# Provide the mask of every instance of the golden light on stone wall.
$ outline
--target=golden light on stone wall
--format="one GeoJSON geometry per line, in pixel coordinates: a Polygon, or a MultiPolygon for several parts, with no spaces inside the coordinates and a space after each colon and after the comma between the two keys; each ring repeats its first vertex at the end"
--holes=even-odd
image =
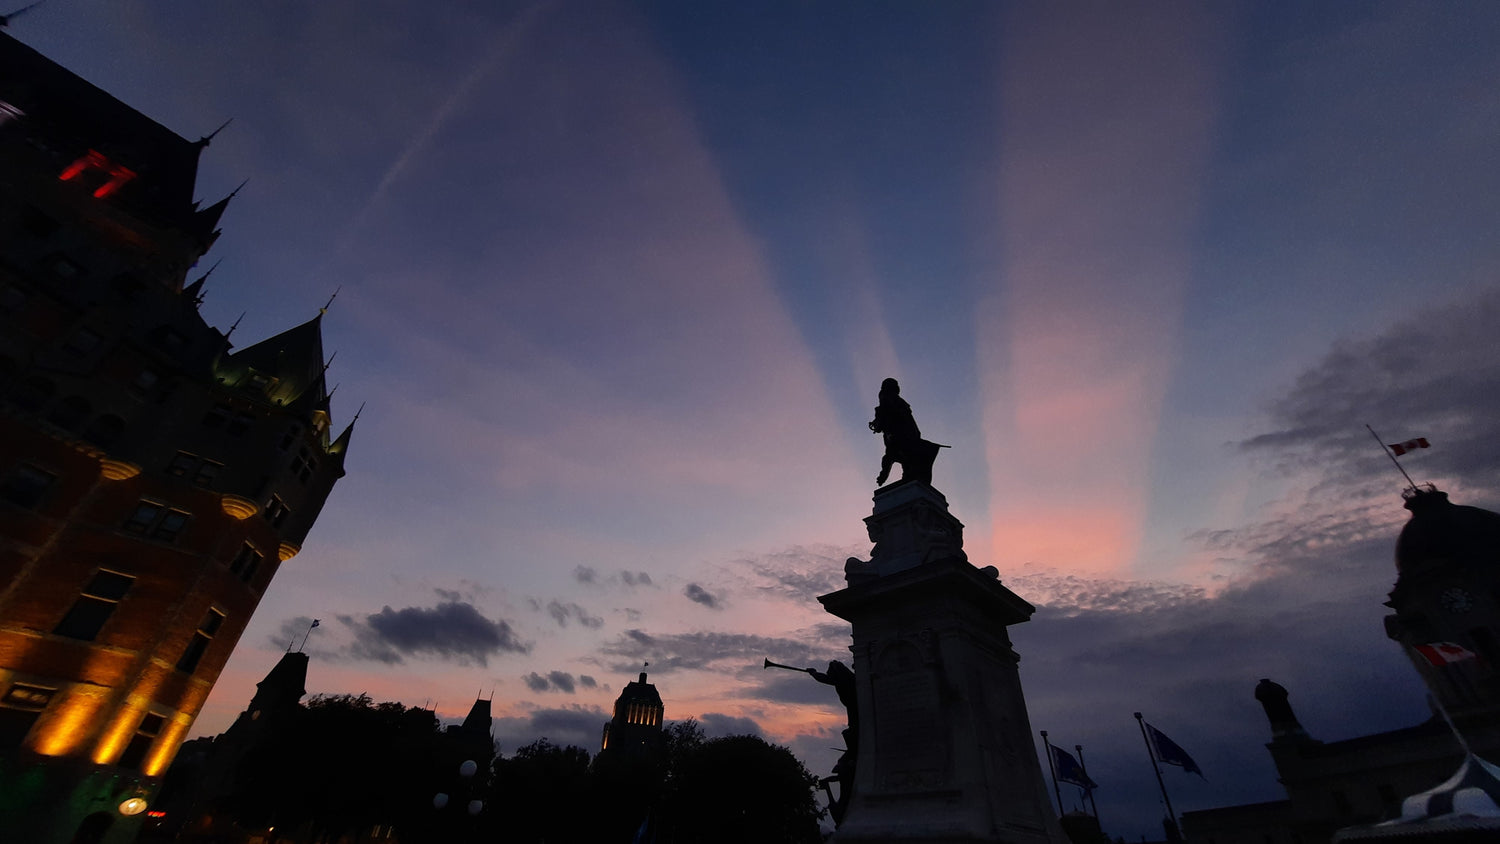
{"type": "Polygon", "coordinates": [[[221,497],[221,507],[225,513],[238,520],[243,520],[255,515],[260,511],[257,503],[247,498],[225,492],[221,497]]]}
{"type": "Polygon", "coordinates": [[[278,548],[278,557],[281,562],[286,562],[296,555],[300,550],[300,546],[289,542],[281,542],[278,548]]]}
{"type": "Polygon", "coordinates": [[[126,461],[109,458],[103,458],[100,463],[102,476],[109,480],[124,480],[137,476],[141,471],[141,467],[126,461]]]}
{"type": "Polygon", "coordinates": [[[97,764],[112,764],[123,751],[143,713],[140,709],[127,705],[117,712],[113,723],[94,751],[91,759],[97,764]]]}
{"type": "Polygon", "coordinates": [[[181,713],[174,713],[167,726],[162,732],[146,761],[143,770],[144,775],[153,777],[162,774],[171,762],[186,735],[192,720],[188,715],[181,713]]]}
{"type": "Polygon", "coordinates": [[[56,713],[40,725],[40,734],[35,738],[33,746],[37,753],[47,756],[59,756],[67,754],[74,750],[82,743],[94,715],[104,702],[89,695],[75,693],[66,699],[56,713]]]}

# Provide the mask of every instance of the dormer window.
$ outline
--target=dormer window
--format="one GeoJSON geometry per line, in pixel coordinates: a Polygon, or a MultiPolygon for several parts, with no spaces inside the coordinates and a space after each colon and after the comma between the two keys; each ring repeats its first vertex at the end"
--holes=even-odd
{"type": "Polygon", "coordinates": [[[278,496],[273,495],[267,503],[264,509],[264,516],[268,522],[277,527],[281,526],[289,515],[290,509],[286,503],[278,496]]]}
{"type": "Polygon", "coordinates": [[[302,447],[292,463],[292,470],[302,484],[306,485],[316,470],[318,464],[307,447],[302,447]]]}

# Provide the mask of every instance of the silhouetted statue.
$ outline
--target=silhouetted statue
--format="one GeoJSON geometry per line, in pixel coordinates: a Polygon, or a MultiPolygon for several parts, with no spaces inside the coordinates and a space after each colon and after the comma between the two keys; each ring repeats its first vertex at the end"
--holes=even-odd
{"type": "Polygon", "coordinates": [[[1280,738],[1306,736],[1305,731],[1296,717],[1288,700],[1289,694],[1285,688],[1269,679],[1261,679],[1255,690],[1255,698],[1261,703],[1272,728],[1273,738],[1280,738]]]}
{"type": "Polygon", "coordinates": [[[881,471],[877,477],[877,486],[885,483],[894,464],[901,463],[903,472],[901,480],[915,480],[930,484],[933,464],[940,448],[948,447],[923,440],[908,403],[900,397],[900,386],[894,378],[887,378],[882,383],[874,418],[869,424],[870,431],[882,434],[886,450],[882,460],[881,471]]]}
{"type": "Polygon", "coordinates": [[[819,682],[833,686],[847,713],[848,727],[842,732],[846,749],[833,767],[833,776],[822,779],[820,783],[829,797],[829,812],[836,826],[840,825],[852,795],[858,742],[858,714],[857,691],[854,672],[839,660],[829,662],[827,673],[809,667],[806,672],[819,682]],[[829,786],[833,782],[840,783],[839,796],[835,799],[829,786]]]}

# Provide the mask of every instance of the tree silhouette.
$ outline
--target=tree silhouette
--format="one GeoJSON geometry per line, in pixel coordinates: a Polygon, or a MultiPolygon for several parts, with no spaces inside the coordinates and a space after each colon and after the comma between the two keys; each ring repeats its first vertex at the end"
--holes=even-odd
{"type": "Polygon", "coordinates": [[[821,814],[814,795],[816,779],[787,748],[770,744],[758,737],[746,735],[704,740],[695,723],[682,731],[677,753],[671,759],[660,814],[660,843],[667,844],[816,844],[821,838],[817,821],[821,814]]]}

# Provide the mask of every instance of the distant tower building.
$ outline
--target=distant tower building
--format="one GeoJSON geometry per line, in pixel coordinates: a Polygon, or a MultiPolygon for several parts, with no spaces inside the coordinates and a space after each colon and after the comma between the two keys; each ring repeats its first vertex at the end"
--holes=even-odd
{"type": "Polygon", "coordinates": [[[8,36],[0,33],[0,812],[6,841],[124,841],[133,838],[143,800],[149,802],[276,570],[297,553],[344,468],[351,430],[332,438],[319,317],[239,352],[197,312],[207,275],[188,284],[188,272],[215,242],[228,198],[202,209],[194,199],[198,159],[209,140],[187,141],[8,36]]]}
{"type": "Polygon", "coordinates": [[[641,671],[638,681],[628,683],[615,702],[613,718],[604,726],[601,751],[627,755],[650,755],[659,751],[661,745],[664,710],[662,700],[655,686],[647,682],[647,672],[641,671]]]}
{"type": "Polygon", "coordinates": [[[1396,556],[1398,578],[1386,604],[1395,611],[1385,619],[1386,634],[1402,646],[1431,692],[1456,719],[1500,714],[1500,596],[1500,514],[1475,507],[1451,504],[1446,493],[1429,486],[1408,492],[1404,506],[1413,514],[1397,539],[1396,556]],[[1452,643],[1476,654],[1480,657],[1436,666],[1416,648],[1437,643],[1452,643]]]}

